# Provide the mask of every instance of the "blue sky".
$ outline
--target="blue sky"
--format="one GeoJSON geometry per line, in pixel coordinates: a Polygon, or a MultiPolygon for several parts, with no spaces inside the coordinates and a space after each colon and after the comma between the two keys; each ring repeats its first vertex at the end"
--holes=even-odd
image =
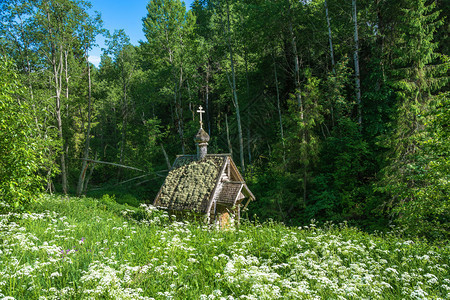
{"type": "MultiPolygon", "coordinates": [[[[137,45],[140,40],[145,40],[144,34],[142,30],[142,18],[147,15],[146,7],[150,0],[91,0],[92,6],[92,11],[100,11],[103,22],[103,27],[107,29],[112,33],[117,29],[124,29],[126,34],[128,35],[132,44],[137,45]]],[[[94,47],[91,51],[89,58],[90,62],[91,62],[98,66],[102,52],[101,49],[105,47],[104,38],[100,36],[97,39],[98,47],[94,47]]],[[[193,0],[184,1],[188,9],[193,1],[193,0]]]]}

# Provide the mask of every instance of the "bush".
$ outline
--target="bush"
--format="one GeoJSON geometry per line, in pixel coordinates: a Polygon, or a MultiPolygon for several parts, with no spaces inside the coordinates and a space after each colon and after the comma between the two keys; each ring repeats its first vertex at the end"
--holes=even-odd
{"type": "Polygon", "coordinates": [[[19,100],[20,95],[23,94],[23,89],[20,84],[16,74],[13,70],[13,64],[8,59],[0,57],[0,173],[0,211],[21,208],[32,199],[35,199],[35,195],[41,190],[43,178],[39,175],[39,171],[45,163],[44,156],[44,143],[38,138],[36,126],[33,123],[33,119],[30,113],[31,109],[24,102],[19,100]]]}

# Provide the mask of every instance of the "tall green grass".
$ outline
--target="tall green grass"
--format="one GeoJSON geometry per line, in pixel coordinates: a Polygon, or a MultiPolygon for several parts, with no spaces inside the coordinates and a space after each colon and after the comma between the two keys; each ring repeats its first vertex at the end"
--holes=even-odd
{"type": "Polygon", "coordinates": [[[42,203],[36,204],[27,213],[0,215],[0,297],[12,297],[19,299],[363,299],[450,299],[449,246],[439,248],[419,241],[404,240],[393,234],[375,236],[344,226],[329,225],[318,228],[313,225],[302,228],[290,228],[278,223],[270,222],[259,224],[244,222],[240,227],[227,230],[216,230],[202,224],[176,221],[165,213],[146,206],[138,208],[118,204],[109,196],[99,200],[84,198],[46,197],[42,203]]]}

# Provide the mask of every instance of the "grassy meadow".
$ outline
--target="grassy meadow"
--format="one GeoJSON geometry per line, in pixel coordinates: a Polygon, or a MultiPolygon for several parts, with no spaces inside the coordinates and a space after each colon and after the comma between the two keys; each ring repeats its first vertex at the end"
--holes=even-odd
{"type": "Polygon", "coordinates": [[[371,235],[343,225],[310,226],[301,228],[291,228],[277,223],[267,222],[263,224],[245,223],[238,228],[218,231],[201,224],[176,221],[165,213],[144,205],[138,208],[118,204],[107,195],[101,199],[46,196],[41,202],[33,205],[28,212],[0,214],[0,299],[387,299],[450,299],[450,246],[435,246],[422,242],[404,239],[395,233],[371,235]]]}

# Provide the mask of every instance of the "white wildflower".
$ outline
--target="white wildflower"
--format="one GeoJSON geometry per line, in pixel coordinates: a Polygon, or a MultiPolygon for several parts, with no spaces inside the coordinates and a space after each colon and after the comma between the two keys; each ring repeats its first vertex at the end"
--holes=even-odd
{"type": "Polygon", "coordinates": [[[57,277],[61,277],[62,275],[62,274],[58,272],[54,272],[50,274],[51,279],[52,278],[57,277]]]}

